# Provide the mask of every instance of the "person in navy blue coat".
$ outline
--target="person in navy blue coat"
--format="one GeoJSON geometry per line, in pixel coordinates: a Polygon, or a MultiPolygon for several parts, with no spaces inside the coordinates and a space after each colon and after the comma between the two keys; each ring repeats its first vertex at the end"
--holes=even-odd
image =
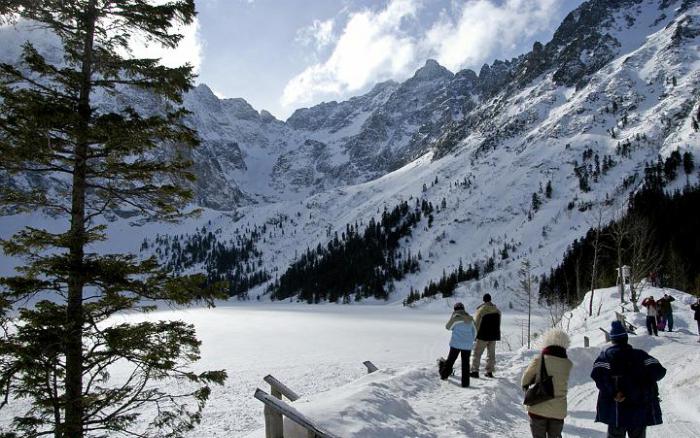
{"type": "Polygon", "coordinates": [[[461,382],[462,387],[469,387],[470,383],[469,366],[469,361],[471,352],[476,334],[473,318],[467,313],[463,304],[459,302],[454,305],[454,311],[446,325],[446,329],[452,331],[450,343],[450,350],[446,361],[440,365],[440,376],[442,380],[446,380],[452,372],[454,363],[461,353],[461,363],[462,367],[461,382]]]}
{"type": "Polygon", "coordinates": [[[657,382],[665,376],[666,370],[659,361],[642,350],[636,349],[628,344],[628,337],[625,329],[619,321],[613,321],[610,333],[612,346],[603,351],[595,361],[591,375],[599,391],[595,421],[608,424],[608,438],[622,438],[626,435],[631,438],[645,438],[647,426],[662,424],[662,417],[657,382]]]}

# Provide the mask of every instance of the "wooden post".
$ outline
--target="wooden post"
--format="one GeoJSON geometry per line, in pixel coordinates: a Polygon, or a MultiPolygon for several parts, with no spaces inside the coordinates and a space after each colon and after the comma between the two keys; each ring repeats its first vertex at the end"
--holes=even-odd
{"type": "Polygon", "coordinates": [[[590,346],[590,339],[586,336],[584,336],[584,347],[587,348],[590,346]]]}
{"type": "MultiPolygon", "coordinates": [[[[273,410],[267,403],[264,408],[264,413],[266,438],[283,438],[283,415],[277,411],[273,410]]],[[[287,397],[290,401],[294,401],[300,398],[298,395],[277,379],[270,375],[267,375],[263,380],[271,386],[271,395],[281,401],[283,396],[287,397]]]]}
{"type": "Polygon", "coordinates": [[[366,361],[362,363],[366,366],[368,373],[369,374],[379,370],[378,369],[371,361],[366,361]]]}
{"type": "Polygon", "coordinates": [[[605,341],[607,342],[610,342],[610,339],[609,332],[602,328],[598,328],[604,333],[605,337],[605,341]]]}
{"type": "Polygon", "coordinates": [[[284,438],[283,427],[283,417],[278,411],[273,410],[270,406],[266,405],[264,407],[265,435],[266,438],[284,438]]]}

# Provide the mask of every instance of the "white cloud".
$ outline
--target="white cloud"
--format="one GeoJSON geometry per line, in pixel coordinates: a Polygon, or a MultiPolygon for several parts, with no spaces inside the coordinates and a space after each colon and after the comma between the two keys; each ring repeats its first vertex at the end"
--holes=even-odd
{"type": "Polygon", "coordinates": [[[174,28],[173,31],[182,34],[183,38],[176,49],[168,49],[154,43],[147,43],[143,40],[136,37],[132,40],[131,48],[132,56],[139,57],[160,58],[163,65],[170,67],[177,67],[189,62],[194,68],[195,73],[198,72],[203,60],[203,43],[199,31],[200,26],[197,17],[191,24],[174,28]]]}
{"type": "Polygon", "coordinates": [[[414,37],[405,34],[401,28],[403,20],[415,18],[418,8],[416,0],[392,0],[386,8],[376,13],[368,10],[351,14],[332,52],[326,61],[312,65],[288,82],[284,90],[281,102],[283,106],[289,107],[313,102],[321,96],[340,95],[359,90],[371,82],[405,74],[408,68],[414,62],[416,41],[414,37]]]}
{"type": "Polygon", "coordinates": [[[508,0],[499,6],[488,0],[476,0],[465,4],[456,20],[444,14],[426,33],[424,43],[428,51],[443,65],[452,70],[457,70],[467,66],[476,66],[481,63],[491,61],[495,55],[503,53],[512,53],[516,46],[524,40],[530,40],[535,34],[551,27],[553,18],[552,13],[559,0],[508,0]]]}
{"type": "Polygon", "coordinates": [[[312,46],[319,50],[323,49],[334,41],[334,19],[331,19],[323,21],[319,20],[314,20],[310,26],[300,29],[297,33],[296,41],[303,45],[308,46],[312,46]]]}
{"type": "MultiPolygon", "coordinates": [[[[288,109],[317,102],[321,99],[346,97],[375,83],[388,79],[403,80],[428,58],[434,58],[453,72],[467,67],[478,69],[484,62],[491,63],[494,59],[518,55],[523,49],[523,42],[530,42],[535,35],[552,28],[559,17],[554,12],[567,4],[562,0],[472,0],[462,3],[455,2],[452,15],[444,11],[435,22],[416,26],[409,26],[420,22],[421,0],[391,0],[384,10],[376,11],[366,10],[350,14],[347,23],[338,37],[332,50],[325,60],[311,64],[302,72],[288,81],[281,98],[281,105],[288,109]],[[413,35],[406,31],[409,27],[413,29],[413,35]],[[425,29],[416,34],[415,29],[425,29]]],[[[315,22],[312,26],[301,31],[303,41],[330,44],[333,35],[332,26],[323,22],[315,22]]]]}

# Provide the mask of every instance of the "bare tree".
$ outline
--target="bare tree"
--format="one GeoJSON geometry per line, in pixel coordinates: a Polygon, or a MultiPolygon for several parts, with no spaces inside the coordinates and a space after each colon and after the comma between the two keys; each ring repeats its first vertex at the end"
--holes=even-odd
{"type": "Polygon", "coordinates": [[[597,211],[596,224],[594,230],[595,235],[593,243],[593,248],[594,252],[593,257],[593,261],[591,273],[591,283],[590,289],[591,293],[589,305],[589,316],[593,316],[593,301],[595,289],[597,281],[598,271],[598,261],[601,244],[600,240],[603,217],[603,210],[601,206],[597,211]]]}
{"type": "Polygon", "coordinates": [[[563,318],[567,310],[567,306],[565,302],[556,298],[551,301],[546,302],[547,307],[550,318],[550,322],[552,329],[562,325],[563,318]]]}
{"type": "Polygon", "coordinates": [[[620,296],[620,302],[624,304],[624,280],[623,276],[624,254],[627,248],[628,243],[633,230],[632,221],[626,217],[620,217],[620,219],[615,221],[611,224],[609,233],[614,246],[607,248],[615,251],[618,276],[618,285],[620,296]]]}
{"type": "Polygon", "coordinates": [[[662,255],[654,243],[654,232],[648,220],[640,216],[633,216],[629,218],[631,231],[629,236],[631,256],[630,265],[630,298],[633,305],[634,312],[639,312],[639,308],[637,304],[639,298],[645,285],[643,281],[648,273],[656,271],[660,268],[662,260],[662,255]]]}
{"type": "Polygon", "coordinates": [[[520,294],[527,307],[528,316],[527,321],[527,347],[531,348],[531,313],[533,297],[532,280],[532,267],[530,261],[526,258],[521,262],[521,266],[518,272],[519,280],[519,287],[516,292],[520,294]]]}

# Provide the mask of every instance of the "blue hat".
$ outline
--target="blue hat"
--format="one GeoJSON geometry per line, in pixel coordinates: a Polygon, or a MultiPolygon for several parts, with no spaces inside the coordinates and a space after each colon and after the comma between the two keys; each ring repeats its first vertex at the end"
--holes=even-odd
{"type": "Polygon", "coordinates": [[[620,321],[614,320],[611,325],[610,335],[610,339],[614,341],[617,340],[626,340],[628,337],[627,332],[624,327],[620,321]]]}

